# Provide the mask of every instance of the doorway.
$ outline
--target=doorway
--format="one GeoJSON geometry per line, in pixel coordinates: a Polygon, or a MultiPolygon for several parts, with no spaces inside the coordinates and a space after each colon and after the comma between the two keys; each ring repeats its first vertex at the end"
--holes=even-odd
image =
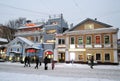
{"type": "Polygon", "coordinates": [[[59,62],[65,62],[65,52],[59,52],[58,57],[59,62]]]}

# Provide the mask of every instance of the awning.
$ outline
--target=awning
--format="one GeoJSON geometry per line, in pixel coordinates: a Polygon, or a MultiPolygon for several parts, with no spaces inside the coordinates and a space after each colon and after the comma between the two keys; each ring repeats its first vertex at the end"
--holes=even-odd
{"type": "Polygon", "coordinates": [[[50,55],[54,53],[51,51],[46,51],[45,54],[46,54],[50,55]]]}

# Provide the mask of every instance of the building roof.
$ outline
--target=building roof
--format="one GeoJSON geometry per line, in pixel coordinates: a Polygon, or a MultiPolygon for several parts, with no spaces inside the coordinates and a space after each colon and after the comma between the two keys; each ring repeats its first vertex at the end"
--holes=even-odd
{"type": "Polygon", "coordinates": [[[91,30],[84,30],[72,31],[65,32],[64,34],[70,35],[74,35],[85,34],[90,34],[103,33],[111,33],[112,32],[117,33],[118,32],[118,28],[110,27],[112,28],[103,28],[91,30]]]}
{"type": "Polygon", "coordinates": [[[107,24],[93,19],[89,18],[88,18],[84,20],[73,27],[68,30],[70,31],[83,24],[88,21],[90,21],[100,24],[105,26],[103,27],[114,27],[112,26],[107,24]]]}
{"type": "Polygon", "coordinates": [[[32,26],[23,26],[18,28],[18,29],[22,29],[31,28],[40,27],[44,25],[42,24],[38,25],[32,26]]]}
{"type": "Polygon", "coordinates": [[[7,44],[8,40],[4,38],[0,38],[0,42],[6,42],[7,44]]]}
{"type": "Polygon", "coordinates": [[[23,37],[16,37],[19,39],[23,41],[29,45],[33,45],[34,43],[31,41],[23,37]]]}

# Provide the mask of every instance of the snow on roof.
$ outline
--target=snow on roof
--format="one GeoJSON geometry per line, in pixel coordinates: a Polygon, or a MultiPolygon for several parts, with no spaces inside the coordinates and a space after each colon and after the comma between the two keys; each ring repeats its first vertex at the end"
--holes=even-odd
{"type": "Polygon", "coordinates": [[[17,37],[26,43],[30,45],[31,45],[35,44],[31,41],[23,37],[17,37]]]}
{"type": "Polygon", "coordinates": [[[0,38],[0,42],[8,42],[8,40],[3,38],[0,38]]]}
{"type": "Polygon", "coordinates": [[[43,25],[44,24],[40,24],[40,25],[31,26],[27,27],[29,26],[24,26],[17,28],[19,29],[30,28],[35,27],[39,27],[43,25]]]}

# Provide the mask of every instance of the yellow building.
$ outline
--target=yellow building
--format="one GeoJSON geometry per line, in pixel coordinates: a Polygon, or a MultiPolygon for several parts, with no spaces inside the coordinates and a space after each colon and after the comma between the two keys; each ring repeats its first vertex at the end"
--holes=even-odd
{"type": "Polygon", "coordinates": [[[117,37],[118,29],[107,24],[100,22],[99,21],[88,18],[86,19],[70,29],[62,34],[56,34],[56,45],[54,53],[54,60],[60,62],[69,62],[73,60],[74,62],[79,63],[88,63],[92,55],[94,56],[94,59],[96,63],[118,64],[118,60],[117,45],[117,37]]]}

